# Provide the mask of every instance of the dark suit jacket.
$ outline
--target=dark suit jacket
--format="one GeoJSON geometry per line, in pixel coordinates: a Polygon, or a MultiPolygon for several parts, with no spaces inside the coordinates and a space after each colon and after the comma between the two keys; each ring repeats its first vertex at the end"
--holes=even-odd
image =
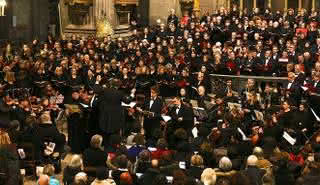
{"type": "Polygon", "coordinates": [[[39,124],[37,128],[36,128],[38,132],[40,141],[44,144],[46,138],[50,138],[50,140],[56,144],[55,151],[57,151],[61,152],[63,149],[65,142],[65,137],[61,134],[59,132],[56,127],[51,124],[39,124]]]}
{"type": "Polygon", "coordinates": [[[106,166],[107,157],[108,157],[107,153],[99,149],[96,149],[91,147],[87,149],[86,149],[83,154],[83,158],[84,166],[97,167],[106,166]]]}
{"type": "Polygon", "coordinates": [[[191,132],[190,131],[193,126],[194,117],[192,108],[187,106],[183,104],[182,103],[179,111],[177,115],[176,110],[178,108],[173,108],[169,113],[169,114],[172,118],[172,120],[176,122],[181,127],[185,129],[186,129],[187,132],[191,132]],[[177,119],[181,117],[182,117],[183,121],[180,123],[177,119]]]}
{"type": "Polygon", "coordinates": [[[99,86],[95,84],[94,89],[95,93],[98,94],[97,100],[94,100],[96,105],[97,105],[99,114],[99,126],[102,132],[109,133],[109,134],[117,132],[119,130],[124,127],[125,120],[124,111],[123,107],[121,106],[121,102],[127,103],[131,103],[130,102],[131,99],[125,96],[122,92],[115,89],[107,88],[109,89],[103,89],[99,86]]]}
{"type": "Polygon", "coordinates": [[[285,83],[285,86],[286,90],[290,92],[289,100],[295,105],[298,105],[300,103],[302,91],[301,86],[298,81],[294,80],[290,88],[288,90],[287,88],[289,83],[290,82],[285,83]]]}

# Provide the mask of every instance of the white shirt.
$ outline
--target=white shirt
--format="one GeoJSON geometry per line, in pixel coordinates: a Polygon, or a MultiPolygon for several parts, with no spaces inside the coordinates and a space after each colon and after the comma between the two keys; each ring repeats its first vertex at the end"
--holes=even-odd
{"type": "Polygon", "coordinates": [[[149,109],[151,109],[152,105],[153,105],[154,101],[152,98],[150,101],[150,105],[149,109]]]}
{"type": "Polygon", "coordinates": [[[292,82],[289,82],[287,88],[288,89],[290,89],[292,85],[292,82]]]}
{"type": "Polygon", "coordinates": [[[180,105],[178,108],[177,106],[176,113],[177,114],[178,114],[180,110],[180,105]]]}
{"type": "Polygon", "coordinates": [[[318,83],[318,81],[314,83],[314,87],[316,87],[318,83]]]}

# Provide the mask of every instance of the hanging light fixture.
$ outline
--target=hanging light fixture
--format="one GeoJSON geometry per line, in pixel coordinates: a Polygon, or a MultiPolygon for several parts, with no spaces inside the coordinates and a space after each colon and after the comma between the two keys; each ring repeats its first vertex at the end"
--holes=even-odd
{"type": "Polygon", "coordinates": [[[0,0],[0,16],[6,16],[4,14],[5,6],[7,5],[6,0],[0,0]]]}

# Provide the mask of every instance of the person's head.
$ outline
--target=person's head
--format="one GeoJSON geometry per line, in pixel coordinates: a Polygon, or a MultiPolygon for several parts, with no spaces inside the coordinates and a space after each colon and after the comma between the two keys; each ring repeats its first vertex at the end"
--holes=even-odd
{"type": "Polygon", "coordinates": [[[203,86],[199,86],[198,88],[198,92],[200,96],[204,96],[206,91],[205,87],[203,86]]]}
{"type": "Polygon", "coordinates": [[[254,88],[255,84],[255,80],[253,79],[248,79],[247,82],[247,86],[249,89],[254,88]]]}
{"type": "Polygon", "coordinates": [[[84,172],[80,172],[76,174],[74,178],[74,183],[76,184],[80,184],[84,185],[88,183],[88,177],[86,173],[84,172]]]}
{"type": "Polygon", "coordinates": [[[52,123],[50,113],[49,112],[45,112],[43,113],[42,113],[40,117],[40,121],[41,123],[50,124],[52,123]]]}
{"type": "Polygon", "coordinates": [[[0,145],[4,145],[11,144],[11,141],[9,136],[7,132],[0,130],[0,145]]]}
{"type": "Polygon", "coordinates": [[[181,98],[179,97],[175,97],[173,100],[175,105],[178,106],[180,106],[182,102],[181,103],[181,98]]]}
{"type": "Polygon", "coordinates": [[[259,159],[263,158],[264,152],[263,154],[263,149],[260,147],[255,147],[253,151],[253,155],[254,155],[259,159]]]}
{"type": "Polygon", "coordinates": [[[54,175],[55,175],[55,169],[53,165],[52,164],[48,164],[44,166],[43,170],[43,174],[48,175],[50,177],[54,175]]]}
{"type": "Polygon", "coordinates": [[[203,165],[203,159],[201,155],[196,154],[192,156],[191,159],[191,165],[194,166],[198,166],[199,167],[203,165]]]}
{"type": "Polygon", "coordinates": [[[282,108],[285,110],[290,109],[290,102],[287,100],[285,100],[282,104],[282,108]]]}
{"type": "Polygon", "coordinates": [[[247,159],[247,166],[251,166],[252,167],[257,165],[258,159],[255,155],[250,155],[247,159]]]}
{"type": "Polygon", "coordinates": [[[39,179],[38,180],[38,184],[41,185],[49,185],[49,183],[50,177],[47,175],[40,175],[39,179]]]}
{"type": "Polygon", "coordinates": [[[157,97],[159,93],[159,91],[158,87],[155,86],[151,87],[151,91],[150,89],[151,94],[151,98],[153,99],[157,97]]]}
{"type": "Polygon", "coordinates": [[[96,134],[97,135],[92,136],[91,141],[90,143],[91,147],[96,149],[101,148],[102,143],[103,139],[104,138],[100,135],[96,134]]]}
{"type": "Polygon", "coordinates": [[[138,134],[133,138],[133,142],[137,145],[144,145],[145,144],[145,140],[143,135],[142,134],[138,134]]]}
{"type": "Polygon", "coordinates": [[[289,72],[288,75],[288,80],[289,82],[293,82],[295,79],[295,74],[293,72],[289,72]]]}
{"type": "Polygon", "coordinates": [[[5,73],[4,81],[9,82],[15,82],[16,81],[15,77],[15,73],[13,72],[9,72],[11,71],[5,73]]]}
{"type": "Polygon", "coordinates": [[[223,171],[230,171],[232,168],[232,164],[231,160],[227,157],[222,157],[219,162],[219,168],[223,171]]]}
{"type": "Polygon", "coordinates": [[[201,182],[205,184],[206,185],[215,185],[217,177],[216,174],[215,170],[212,169],[212,168],[208,168],[204,170],[201,175],[201,182]]]}
{"type": "Polygon", "coordinates": [[[108,170],[104,167],[99,167],[98,169],[97,167],[96,174],[96,178],[99,180],[103,180],[108,178],[107,174],[108,170]]]}
{"type": "Polygon", "coordinates": [[[117,162],[116,162],[118,167],[121,168],[126,169],[128,166],[128,160],[126,156],[126,155],[123,154],[117,157],[117,162]]]}
{"type": "Polygon", "coordinates": [[[129,185],[133,184],[133,179],[129,172],[123,172],[122,174],[121,172],[120,179],[120,185],[129,185]]]}
{"type": "Polygon", "coordinates": [[[74,154],[76,155],[73,155],[70,162],[68,166],[75,169],[82,169],[83,167],[83,161],[80,155],[74,154]]]}

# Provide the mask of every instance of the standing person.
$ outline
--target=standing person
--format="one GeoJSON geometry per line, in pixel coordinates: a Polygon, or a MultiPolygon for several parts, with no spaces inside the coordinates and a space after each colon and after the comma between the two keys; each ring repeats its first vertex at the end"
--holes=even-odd
{"type": "Polygon", "coordinates": [[[130,97],[125,96],[122,92],[118,90],[119,84],[119,80],[111,80],[111,88],[103,88],[99,85],[102,78],[98,74],[95,85],[93,88],[96,95],[95,95],[91,101],[93,104],[97,106],[99,116],[98,119],[100,131],[102,132],[104,139],[104,146],[106,147],[109,141],[109,137],[114,134],[120,134],[120,130],[124,127],[125,123],[125,119],[124,110],[121,104],[122,102],[126,103],[130,103],[131,99],[133,98],[135,93],[135,89],[132,89],[130,97]]]}
{"type": "Polygon", "coordinates": [[[136,108],[141,111],[143,110],[148,111],[150,111],[152,114],[145,116],[143,127],[144,127],[144,134],[146,138],[147,139],[151,138],[153,134],[156,129],[160,128],[160,121],[162,120],[161,116],[161,112],[163,103],[162,99],[158,97],[159,91],[158,87],[154,86],[152,86],[150,92],[150,98],[145,101],[143,107],[142,105],[142,110],[141,108],[136,108]]]}

